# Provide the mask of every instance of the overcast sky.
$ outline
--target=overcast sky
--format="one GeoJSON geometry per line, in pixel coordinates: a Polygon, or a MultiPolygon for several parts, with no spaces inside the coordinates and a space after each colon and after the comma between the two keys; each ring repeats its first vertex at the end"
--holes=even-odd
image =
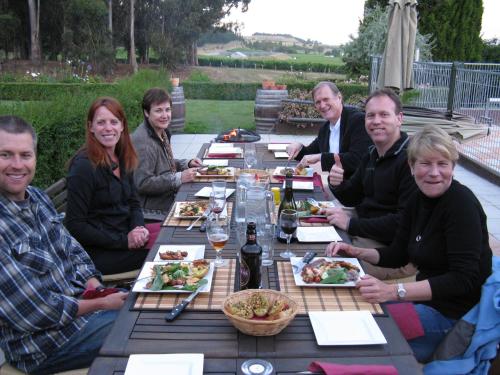
{"type": "MultiPolygon", "coordinates": [[[[362,17],[365,0],[251,0],[247,13],[242,13],[240,8],[232,12],[229,19],[243,24],[241,34],[247,36],[256,32],[290,34],[303,39],[316,40],[329,45],[337,45],[347,43],[351,34],[356,36],[359,22],[362,17]]],[[[500,38],[500,23],[497,18],[500,13],[500,0],[483,0],[484,8],[482,26],[482,35],[483,39],[500,38]]]]}

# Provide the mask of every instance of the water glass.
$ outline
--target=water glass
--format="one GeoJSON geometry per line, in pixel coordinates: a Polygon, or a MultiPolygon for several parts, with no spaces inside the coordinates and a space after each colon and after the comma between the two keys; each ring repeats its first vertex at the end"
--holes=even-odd
{"type": "Polygon", "coordinates": [[[262,248],[262,266],[271,266],[273,263],[274,252],[275,240],[275,226],[272,224],[266,224],[261,226],[261,230],[257,232],[257,241],[262,248]]]}

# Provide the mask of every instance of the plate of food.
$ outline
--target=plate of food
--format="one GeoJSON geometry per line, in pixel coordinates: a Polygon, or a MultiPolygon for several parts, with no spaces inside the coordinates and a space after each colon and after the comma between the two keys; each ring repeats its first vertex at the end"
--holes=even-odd
{"type": "Polygon", "coordinates": [[[200,288],[200,292],[210,292],[214,270],[214,263],[204,259],[199,259],[191,262],[180,261],[162,262],[145,262],[143,267],[132,290],[133,292],[148,293],[190,293],[200,288]]]}
{"type": "Polygon", "coordinates": [[[337,257],[333,258],[323,257],[316,257],[308,264],[304,265],[301,270],[300,267],[303,265],[300,257],[292,257],[290,260],[292,267],[299,268],[299,272],[293,273],[296,286],[309,287],[354,287],[357,280],[365,274],[357,258],[345,258],[337,257]]]}
{"type": "Polygon", "coordinates": [[[201,217],[206,210],[209,206],[209,202],[205,200],[201,200],[199,201],[195,201],[187,202],[189,201],[180,202],[176,202],[174,213],[174,218],[191,219],[195,219],[201,217]]]}
{"type": "Polygon", "coordinates": [[[296,166],[298,167],[286,167],[282,166],[276,167],[276,168],[273,172],[273,176],[280,177],[285,177],[288,170],[292,172],[293,177],[313,177],[313,168],[308,167],[304,167],[300,165],[296,166]]]}
{"type": "Polygon", "coordinates": [[[158,252],[155,256],[154,261],[171,261],[175,260],[188,261],[192,261],[198,259],[204,259],[205,245],[160,245],[158,252]]]}
{"type": "Polygon", "coordinates": [[[210,166],[205,166],[198,169],[196,173],[196,177],[212,177],[216,178],[225,177],[233,177],[235,172],[234,167],[228,167],[213,165],[208,165],[210,166]]]}
{"type": "Polygon", "coordinates": [[[306,200],[298,200],[296,202],[297,210],[297,214],[299,218],[320,217],[325,217],[325,215],[318,215],[319,210],[323,208],[328,208],[336,206],[333,202],[329,201],[319,201],[317,205],[313,204],[306,200]]]}

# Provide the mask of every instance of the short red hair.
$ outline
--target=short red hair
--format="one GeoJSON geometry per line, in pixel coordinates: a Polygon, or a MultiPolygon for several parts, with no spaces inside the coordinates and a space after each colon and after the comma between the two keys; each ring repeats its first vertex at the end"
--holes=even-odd
{"type": "Polygon", "coordinates": [[[110,166],[111,162],[102,144],[98,142],[94,135],[90,130],[90,127],[98,108],[103,107],[107,109],[123,123],[123,130],[115,149],[115,152],[119,159],[124,165],[126,170],[130,172],[136,168],[138,164],[137,155],[131,141],[128,127],[128,123],[122,105],[115,99],[111,97],[99,97],[91,105],[88,111],[86,127],[86,139],[84,149],[86,149],[89,160],[96,166],[110,166]]]}

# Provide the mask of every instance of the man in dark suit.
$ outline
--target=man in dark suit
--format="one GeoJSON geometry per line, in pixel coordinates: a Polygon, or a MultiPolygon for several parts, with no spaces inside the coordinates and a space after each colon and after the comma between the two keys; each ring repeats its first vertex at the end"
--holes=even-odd
{"type": "Polygon", "coordinates": [[[362,157],[367,151],[372,142],[366,132],[364,124],[364,113],[354,107],[344,106],[342,102],[342,95],[335,84],[327,81],[317,83],[312,92],[315,107],[326,121],[319,131],[318,136],[310,145],[305,146],[300,143],[292,143],[286,148],[290,159],[299,160],[302,165],[306,166],[320,162],[323,171],[329,171],[335,163],[334,154],[338,154],[342,163],[345,175],[349,176],[353,174],[360,162],[362,157]]]}

